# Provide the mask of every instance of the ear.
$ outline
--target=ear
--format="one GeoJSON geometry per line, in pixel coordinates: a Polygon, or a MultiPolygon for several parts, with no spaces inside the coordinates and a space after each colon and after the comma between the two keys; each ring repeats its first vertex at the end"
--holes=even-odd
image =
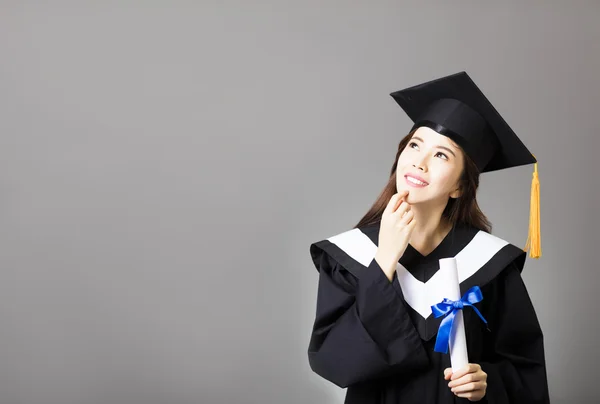
{"type": "Polygon", "coordinates": [[[450,198],[456,199],[460,197],[462,194],[462,190],[459,188],[457,188],[449,194],[450,198]]]}

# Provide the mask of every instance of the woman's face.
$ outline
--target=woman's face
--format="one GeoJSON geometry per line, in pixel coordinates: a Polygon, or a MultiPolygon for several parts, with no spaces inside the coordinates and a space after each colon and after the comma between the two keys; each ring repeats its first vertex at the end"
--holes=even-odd
{"type": "Polygon", "coordinates": [[[448,137],[441,135],[427,127],[419,127],[413,134],[407,146],[399,156],[396,172],[396,185],[398,192],[405,190],[409,191],[407,202],[413,204],[435,201],[446,203],[449,197],[456,198],[461,195],[457,185],[463,169],[464,159],[462,149],[448,137]],[[420,181],[425,183],[415,183],[420,181]]]}

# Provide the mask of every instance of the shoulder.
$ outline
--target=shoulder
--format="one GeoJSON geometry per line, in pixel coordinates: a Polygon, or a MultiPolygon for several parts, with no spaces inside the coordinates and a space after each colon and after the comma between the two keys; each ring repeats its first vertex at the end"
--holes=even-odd
{"type": "Polygon", "coordinates": [[[500,264],[505,264],[504,267],[511,266],[517,268],[520,273],[523,269],[526,257],[526,253],[523,248],[519,247],[511,242],[500,237],[492,234],[483,230],[478,230],[476,234],[477,247],[484,251],[487,251],[488,256],[492,259],[499,261],[500,264]]]}
{"type": "Polygon", "coordinates": [[[349,229],[333,235],[321,240],[311,243],[310,248],[310,255],[317,270],[320,271],[323,267],[322,263],[325,259],[330,263],[336,263],[344,269],[356,276],[365,268],[368,267],[375,256],[377,250],[376,239],[378,235],[378,225],[365,227],[349,229]]]}
{"type": "Polygon", "coordinates": [[[463,273],[461,281],[461,290],[470,288],[471,286],[478,285],[482,286],[495,280],[508,270],[516,270],[520,274],[523,270],[526,258],[526,253],[523,249],[508,241],[502,238],[482,230],[474,230],[472,239],[456,256],[460,269],[463,273]]]}

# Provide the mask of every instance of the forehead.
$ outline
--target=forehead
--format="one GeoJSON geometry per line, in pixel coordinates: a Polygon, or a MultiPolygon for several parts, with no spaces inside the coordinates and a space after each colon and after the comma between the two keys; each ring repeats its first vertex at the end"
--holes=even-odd
{"type": "Polygon", "coordinates": [[[460,149],[458,145],[451,139],[445,136],[438,133],[429,127],[421,126],[413,133],[412,137],[418,137],[428,144],[445,146],[455,149],[460,149]]]}

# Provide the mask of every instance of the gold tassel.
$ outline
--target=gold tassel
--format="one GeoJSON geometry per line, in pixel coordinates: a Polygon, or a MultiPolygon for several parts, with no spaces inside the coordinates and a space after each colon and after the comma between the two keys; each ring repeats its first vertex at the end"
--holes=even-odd
{"type": "Polygon", "coordinates": [[[538,171],[538,163],[536,162],[534,166],[534,170],[531,188],[530,211],[529,226],[528,237],[524,251],[529,251],[529,256],[536,259],[540,257],[542,253],[541,248],[540,216],[540,200],[539,189],[540,187],[538,171]]]}

